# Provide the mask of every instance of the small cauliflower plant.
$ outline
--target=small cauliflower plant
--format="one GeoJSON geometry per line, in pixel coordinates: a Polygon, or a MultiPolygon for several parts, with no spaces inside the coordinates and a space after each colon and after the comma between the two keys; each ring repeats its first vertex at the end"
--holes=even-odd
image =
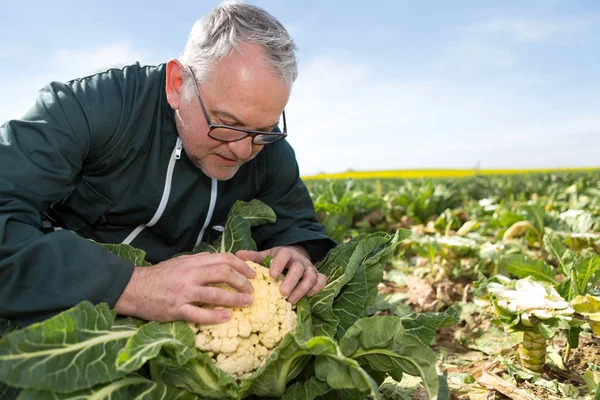
{"type": "Polygon", "coordinates": [[[213,325],[190,325],[196,334],[195,346],[213,358],[216,366],[238,379],[244,378],[250,375],[261,366],[287,333],[293,333],[296,329],[296,314],[291,305],[281,294],[279,288],[282,279],[276,279],[270,276],[269,269],[251,261],[245,262],[256,272],[256,276],[251,280],[254,287],[253,302],[249,307],[241,308],[232,308],[231,318],[227,322],[213,325]]]}
{"type": "Polygon", "coordinates": [[[520,279],[515,282],[503,276],[496,276],[497,282],[490,282],[487,289],[491,296],[491,301],[498,319],[503,323],[509,332],[523,332],[523,339],[519,348],[519,356],[524,367],[534,372],[541,372],[545,364],[546,350],[546,341],[554,336],[559,329],[570,329],[570,324],[574,321],[572,317],[574,310],[565,299],[561,297],[554,287],[537,281],[531,278],[520,279]]]}

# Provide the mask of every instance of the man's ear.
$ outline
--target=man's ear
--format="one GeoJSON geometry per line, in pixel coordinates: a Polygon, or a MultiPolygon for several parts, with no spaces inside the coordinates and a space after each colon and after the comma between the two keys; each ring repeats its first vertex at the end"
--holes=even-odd
{"type": "Polygon", "coordinates": [[[178,110],[182,101],[183,91],[183,80],[182,75],[183,65],[176,59],[172,59],[167,63],[166,72],[166,93],[168,102],[173,110],[178,110]]]}

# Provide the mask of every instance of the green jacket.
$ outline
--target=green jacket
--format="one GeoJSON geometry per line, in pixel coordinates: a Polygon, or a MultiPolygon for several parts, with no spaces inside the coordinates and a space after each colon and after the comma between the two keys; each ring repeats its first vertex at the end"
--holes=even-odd
{"type": "Polygon", "coordinates": [[[212,180],[191,163],[182,150],[174,120],[174,113],[167,101],[165,91],[165,64],[147,67],[136,65],[111,70],[65,83],[52,83],[40,91],[36,104],[22,119],[9,121],[0,127],[0,316],[24,325],[41,320],[85,300],[115,304],[129,280],[134,266],[86,239],[107,243],[128,243],[147,252],[147,260],[156,263],[193,248],[199,241],[210,241],[218,235],[229,210],[236,200],[259,199],[272,207],[277,215],[277,223],[254,228],[253,235],[259,249],[300,243],[306,247],[315,262],[336,244],[324,235],[324,228],[317,223],[313,203],[301,179],[293,150],[285,140],[264,147],[255,159],[243,165],[232,179],[225,181],[212,180]],[[42,232],[44,212],[65,229],[42,232]]]}

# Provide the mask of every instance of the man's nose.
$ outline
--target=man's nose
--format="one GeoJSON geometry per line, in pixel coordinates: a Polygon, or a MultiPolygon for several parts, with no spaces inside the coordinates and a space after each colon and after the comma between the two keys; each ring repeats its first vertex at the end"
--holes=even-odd
{"type": "Polygon", "coordinates": [[[245,138],[245,139],[229,143],[229,148],[232,153],[239,159],[245,159],[249,158],[252,152],[253,145],[252,142],[252,137],[245,138]]]}

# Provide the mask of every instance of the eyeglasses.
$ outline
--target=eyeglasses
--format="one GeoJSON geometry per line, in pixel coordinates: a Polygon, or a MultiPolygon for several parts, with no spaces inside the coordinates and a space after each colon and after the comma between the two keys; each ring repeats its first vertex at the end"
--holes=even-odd
{"type": "Polygon", "coordinates": [[[233,142],[243,140],[249,136],[252,137],[252,143],[258,145],[264,145],[274,143],[283,139],[287,136],[287,127],[285,115],[285,110],[282,114],[283,124],[283,132],[270,132],[250,130],[231,126],[212,123],[200,95],[199,88],[194,73],[188,65],[188,68],[191,74],[198,99],[207,122],[209,128],[207,133],[212,139],[224,142],[233,142]]]}

